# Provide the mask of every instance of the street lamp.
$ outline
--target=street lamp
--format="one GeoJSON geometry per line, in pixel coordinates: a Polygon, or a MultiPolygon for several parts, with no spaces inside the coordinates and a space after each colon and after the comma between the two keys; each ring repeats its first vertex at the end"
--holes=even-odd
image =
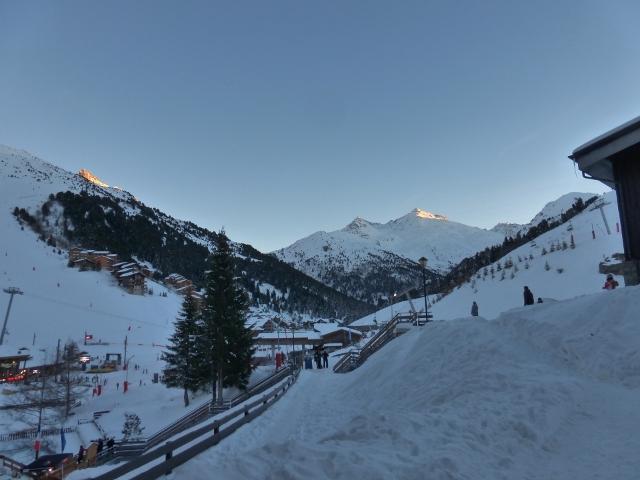
{"type": "Polygon", "coordinates": [[[425,323],[429,321],[428,310],[427,296],[426,283],[426,274],[427,258],[423,256],[418,261],[422,268],[423,286],[424,301],[425,309],[425,323]]]}

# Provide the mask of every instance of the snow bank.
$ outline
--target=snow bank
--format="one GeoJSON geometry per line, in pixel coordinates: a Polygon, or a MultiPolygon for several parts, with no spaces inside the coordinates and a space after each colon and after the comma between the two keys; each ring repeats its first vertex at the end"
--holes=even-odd
{"type": "Polygon", "coordinates": [[[222,443],[175,471],[174,478],[201,478],[211,471],[224,479],[257,478],[345,478],[462,479],[499,478],[556,479],[637,478],[640,462],[637,452],[640,447],[640,414],[636,408],[640,392],[640,355],[637,350],[640,333],[640,288],[631,287],[612,292],[604,292],[568,301],[515,309],[490,322],[481,318],[437,322],[413,330],[387,345],[358,370],[341,376],[326,370],[304,371],[297,385],[272,409],[222,443]]]}

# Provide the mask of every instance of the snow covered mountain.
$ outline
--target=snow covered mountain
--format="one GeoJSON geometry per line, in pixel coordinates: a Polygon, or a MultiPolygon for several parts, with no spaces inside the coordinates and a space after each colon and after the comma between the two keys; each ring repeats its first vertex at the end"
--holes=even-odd
{"type": "Polygon", "coordinates": [[[572,192],[561,196],[557,199],[546,204],[541,211],[537,213],[529,223],[525,224],[521,224],[506,222],[495,225],[491,230],[501,234],[505,237],[515,237],[518,233],[523,234],[531,228],[544,220],[552,222],[561,218],[562,214],[570,209],[577,199],[581,199],[585,202],[596,195],[592,193],[576,192],[572,192]]]}
{"type": "MultiPolygon", "coordinates": [[[[216,233],[200,227],[190,222],[179,220],[146,205],[129,193],[117,187],[111,187],[90,172],[84,171],[77,175],[48,163],[27,152],[0,145],[0,216],[10,218],[6,224],[19,229],[18,216],[25,228],[29,227],[37,232],[41,240],[63,249],[76,245],[86,248],[108,250],[121,256],[146,262],[155,272],[156,280],[172,273],[179,273],[190,279],[197,285],[203,281],[207,257],[214,244],[216,233]]],[[[249,245],[234,243],[241,282],[252,298],[254,305],[262,305],[288,316],[340,317],[366,311],[371,307],[335,291],[271,256],[263,254],[249,245]]],[[[24,244],[24,257],[28,257],[31,246],[24,244]]]]}
{"type": "Polygon", "coordinates": [[[283,249],[273,252],[275,256],[307,274],[346,294],[371,303],[379,303],[378,298],[385,299],[391,292],[402,292],[421,284],[421,270],[416,262],[421,256],[427,257],[431,283],[435,282],[463,259],[490,246],[501,244],[507,236],[513,237],[546,219],[551,221],[570,208],[577,198],[587,199],[595,195],[584,193],[569,193],[546,205],[527,225],[511,224],[499,224],[490,230],[470,226],[449,220],[444,216],[416,208],[407,215],[383,224],[373,223],[358,217],[343,229],[332,232],[319,231],[283,249]]]}
{"type": "MultiPolygon", "coordinates": [[[[494,319],[498,314],[523,305],[523,287],[528,285],[536,298],[540,297],[546,303],[601,291],[605,276],[599,273],[599,263],[612,261],[614,255],[623,251],[622,237],[615,227],[619,220],[615,191],[600,196],[583,211],[568,221],[540,235],[472,273],[467,280],[447,294],[430,296],[431,311],[436,319],[443,319],[469,316],[473,300],[479,305],[480,316],[494,319]]],[[[375,325],[374,318],[378,322],[390,319],[393,313],[412,311],[411,302],[403,301],[355,321],[352,325],[375,325]]],[[[414,308],[422,311],[423,299],[413,300],[414,308]]],[[[624,278],[616,277],[620,285],[624,285],[624,278]]]]}

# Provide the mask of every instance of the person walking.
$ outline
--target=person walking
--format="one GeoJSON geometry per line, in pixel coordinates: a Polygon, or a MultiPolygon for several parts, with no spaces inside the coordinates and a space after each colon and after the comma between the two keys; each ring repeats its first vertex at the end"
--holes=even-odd
{"type": "Polygon", "coordinates": [[[324,368],[328,368],[328,359],[329,355],[327,351],[324,348],[322,351],[323,366],[324,368]]]}
{"type": "Polygon", "coordinates": [[[79,464],[83,461],[84,457],[85,450],[83,445],[80,445],[79,450],[77,456],[77,463],[79,464]]]}
{"type": "Polygon", "coordinates": [[[604,283],[603,289],[610,290],[612,290],[619,286],[619,283],[614,279],[612,274],[608,274],[606,278],[605,285],[604,283]]]}
{"type": "Polygon", "coordinates": [[[479,309],[477,304],[476,301],[473,301],[471,309],[471,316],[478,316],[479,314],[479,309]]]}
{"type": "Polygon", "coordinates": [[[314,359],[316,364],[316,368],[319,369],[323,368],[322,367],[321,362],[321,357],[319,349],[316,349],[314,355],[314,359]]]}
{"type": "Polygon", "coordinates": [[[524,305],[526,306],[530,305],[534,305],[534,298],[533,294],[529,288],[528,286],[524,286],[524,290],[523,294],[524,298],[524,305]]]}
{"type": "Polygon", "coordinates": [[[103,450],[104,446],[104,442],[102,438],[100,438],[97,443],[97,454],[100,455],[100,454],[103,450]]]}

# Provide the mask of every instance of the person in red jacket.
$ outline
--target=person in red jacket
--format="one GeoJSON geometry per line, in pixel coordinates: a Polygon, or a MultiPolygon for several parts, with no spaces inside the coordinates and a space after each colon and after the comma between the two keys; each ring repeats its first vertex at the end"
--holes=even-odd
{"type": "Polygon", "coordinates": [[[612,290],[619,286],[619,283],[614,279],[612,274],[608,274],[605,283],[603,287],[603,289],[610,290],[612,290]]]}

